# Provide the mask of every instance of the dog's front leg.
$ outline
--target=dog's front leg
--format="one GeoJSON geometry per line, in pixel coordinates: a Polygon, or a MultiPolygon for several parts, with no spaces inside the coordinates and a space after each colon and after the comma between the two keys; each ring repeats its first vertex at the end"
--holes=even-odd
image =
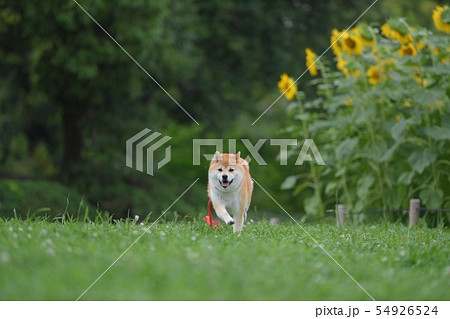
{"type": "Polygon", "coordinates": [[[233,231],[236,232],[240,232],[242,230],[244,222],[244,218],[243,213],[239,212],[238,215],[235,216],[235,220],[236,222],[233,226],[233,231]]]}
{"type": "Polygon", "coordinates": [[[213,202],[213,206],[216,213],[219,218],[223,220],[226,224],[231,225],[235,224],[235,223],[234,219],[230,216],[226,209],[223,205],[217,204],[213,202]]]}
{"type": "Polygon", "coordinates": [[[234,217],[236,222],[233,226],[234,233],[235,232],[239,232],[242,230],[245,220],[246,216],[246,212],[248,208],[249,207],[241,204],[240,206],[241,206],[239,210],[235,216],[234,217]]]}

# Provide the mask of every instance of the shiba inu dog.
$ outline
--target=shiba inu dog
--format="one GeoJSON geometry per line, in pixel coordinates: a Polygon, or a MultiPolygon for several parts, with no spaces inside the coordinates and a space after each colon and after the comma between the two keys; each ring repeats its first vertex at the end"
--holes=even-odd
{"type": "Polygon", "coordinates": [[[253,188],[253,182],[250,175],[248,162],[240,157],[240,151],[236,154],[223,154],[216,152],[213,157],[210,165],[208,179],[208,194],[212,203],[217,216],[229,225],[233,225],[234,232],[238,232],[242,230],[244,222],[247,216],[247,211],[250,204],[253,188]]]}

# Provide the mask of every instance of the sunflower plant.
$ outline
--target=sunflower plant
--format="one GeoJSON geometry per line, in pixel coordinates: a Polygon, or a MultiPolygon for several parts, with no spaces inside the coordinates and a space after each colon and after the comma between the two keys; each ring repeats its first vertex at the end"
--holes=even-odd
{"type": "MultiPolygon", "coordinates": [[[[450,66],[450,46],[448,6],[436,8],[432,16],[437,31],[418,27],[412,27],[403,19],[390,19],[378,29],[367,24],[361,24],[354,28],[346,31],[333,30],[330,39],[334,55],[332,59],[324,57],[314,64],[321,74],[309,82],[317,89],[314,97],[308,97],[297,86],[288,109],[291,123],[285,131],[297,138],[313,138],[327,165],[319,166],[309,163],[300,167],[297,174],[287,177],[281,189],[289,189],[302,198],[306,215],[320,216],[328,209],[333,210],[337,203],[345,203],[350,213],[371,209],[394,209],[407,207],[410,198],[420,198],[423,206],[430,208],[448,208],[450,204],[450,88],[449,84],[450,66]]],[[[311,65],[311,57],[306,64],[311,65]]]]}

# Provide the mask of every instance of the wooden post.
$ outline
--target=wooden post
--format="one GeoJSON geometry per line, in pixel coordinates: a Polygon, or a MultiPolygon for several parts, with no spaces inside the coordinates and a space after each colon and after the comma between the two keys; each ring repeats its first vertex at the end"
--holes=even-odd
{"type": "Polygon", "coordinates": [[[345,205],[341,204],[338,204],[337,206],[336,223],[337,227],[341,227],[344,225],[345,217],[345,205]]]}
{"type": "Polygon", "coordinates": [[[410,228],[418,224],[419,217],[420,213],[420,199],[410,199],[409,212],[409,226],[410,228]]]}

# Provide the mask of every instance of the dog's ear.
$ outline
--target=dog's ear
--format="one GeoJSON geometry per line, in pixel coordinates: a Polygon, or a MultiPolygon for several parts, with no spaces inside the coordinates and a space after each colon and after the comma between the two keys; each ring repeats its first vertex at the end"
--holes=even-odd
{"type": "Polygon", "coordinates": [[[213,157],[213,161],[217,162],[216,163],[221,160],[222,160],[222,154],[218,151],[216,151],[213,157]]]}
{"type": "Polygon", "coordinates": [[[238,153],[237,151],[236,158],[238,162],[239,160],[241,155],[240,150],[238,153]]]}

